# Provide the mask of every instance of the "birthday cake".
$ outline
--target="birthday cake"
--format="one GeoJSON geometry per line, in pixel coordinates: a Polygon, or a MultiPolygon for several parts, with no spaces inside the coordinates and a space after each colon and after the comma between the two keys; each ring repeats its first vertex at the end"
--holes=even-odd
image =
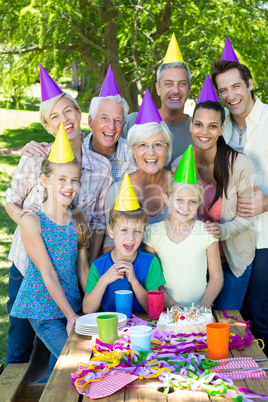
{"type": "Polygon", "coordinates": [[[210,308],[203,307],[199,308],[193,307],[195,306],[181,308],[181,307],[177,305],[170,308],[171,309],[161,314],[157,323],[157,328],[165,332],[169,332],[171,331],[175,334],[183,333],[187,334],[194,333],[206,333],[206,325],[215,321],[210,308]]]}

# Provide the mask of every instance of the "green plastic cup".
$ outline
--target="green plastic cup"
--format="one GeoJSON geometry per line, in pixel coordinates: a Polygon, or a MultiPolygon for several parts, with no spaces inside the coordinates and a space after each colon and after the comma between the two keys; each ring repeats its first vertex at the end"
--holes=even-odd
{"type": "Polygon", "coordinates": [[[118,319],[118,315],[116,314],[103,314],[105,315],[100,315],[96,317],[98,329],[99,338],[101,342],[108,344],[112,344],[117,340],[118,336],[117,331],[118,319]]]}

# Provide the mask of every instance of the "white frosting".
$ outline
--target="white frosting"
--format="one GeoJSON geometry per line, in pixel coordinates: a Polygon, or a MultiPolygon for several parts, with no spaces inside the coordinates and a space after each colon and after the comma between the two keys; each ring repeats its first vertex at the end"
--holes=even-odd
{"type": "Polygon", "coordinates": [[[178,306],[174,306],[169,310],[161,314],[157,323],[157,328],[166,332],[171,332],[172,330],[173,334],[184,333],[188,334],[193,332],[198,333],[206,333],[206,326],[208,323],[215,322],[210,308],[197,308],[192,305],[192,307],[188,307],[182,308],[178,306]]]}

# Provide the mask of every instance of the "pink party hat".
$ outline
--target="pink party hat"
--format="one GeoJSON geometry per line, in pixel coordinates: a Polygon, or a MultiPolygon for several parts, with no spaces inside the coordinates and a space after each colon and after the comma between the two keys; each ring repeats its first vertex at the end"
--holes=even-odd
{"type": "Polygon", "coordinates": [[[111,65],[110,65],[107,72],[106,76],[103,83],[101,91],[99,97],[101,97],[121,95],[118,88],[112,69],[111,65]]]}
{"type": "Polygon", "coordinates": [[[41,93],[41,101],[43,102],[55,97],[58,95],[62,94],[63,92],[46,71],[40,63],[40,73],[41,93]]]}
{"type": "Polygon", "coordinates": [[[219,100],[216,93],[212,83],[210,79],[209,74],[207,74],[203,85],[197,101],[196,104],[209,100],[219,102],[219,100]]]}
{"type": "Polygon", "coordinates": [[[234,51],[230,41],[227,35],[225,45],[221,58],[228,61],[234,61],[239,63],[239,61],[234,51]]]}
{"type": "Polygon", "coordinates": [[[162,119],[150,94],[148,88],[146,88],[146,91],[136,119],[135,124],[143,124],[153,122],[158,122],[162,121],[162,119]]]}

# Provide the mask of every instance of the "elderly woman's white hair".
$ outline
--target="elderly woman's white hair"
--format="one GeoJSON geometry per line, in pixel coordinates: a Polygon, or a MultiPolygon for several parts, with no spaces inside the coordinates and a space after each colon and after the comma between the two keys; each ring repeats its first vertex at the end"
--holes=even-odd
{"type": "Polygon", "coordinates": [[[128,151],[130,160],[136,167],[137,165],[134,156],[132,148],[135,144],[145,140],[150,137],[158,133],[162,133],[168,146],[168,153],[165,165],[167,165],[170,161],[172,156],[173,146],[173,136],[168,127],[163,121],[159,122],[153,122],[142,124],[136,124],[131,127],[128,132],[127,139],[128,151]]]}
{"type": "Polygon", "coordinates": [[[80,108],[78,104],[75,100],[70,94],[64,92],[46,101],[42,102],[41,102],[39,111],[40,121],[46,129],[45,125],[49,123],[49,119],[52,112],[56,104],[61,98],[65,98],[69,100],[74,108],[78,111],[81,112],[80,108]]]}
{"type": "Polygon", "coordinates": [[[125,99],[123,98],[122,98],[119,94],[114,96],[98,97],[93,97],[90,104],[89,111],[89,116],[91,116],[92,120],[95,118],[98,112],[100,103],[103,101],[107,100],[111,100],[118,104],[122,106],[124,113],[124,123],[126,120],[128,115],[129,109],[129,107],[125,99]]]}

